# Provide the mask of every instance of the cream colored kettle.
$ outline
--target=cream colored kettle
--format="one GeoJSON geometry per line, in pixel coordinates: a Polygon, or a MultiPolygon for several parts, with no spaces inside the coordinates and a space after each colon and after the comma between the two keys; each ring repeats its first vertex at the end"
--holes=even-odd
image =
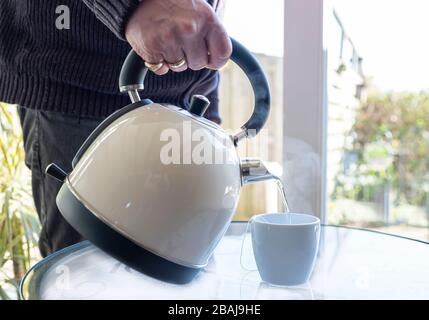
{"type": "Polygon", "coordinates": [[[58,208],[66,220],[80,233],[94,244],[126,264],[146,274],[165,281],[176,283],[187,283],[206,265],[214,249],[228,228],[236,209],[241,187],[247,183],[276,178],[268,172],[262,162],[256,159],[240,159],[236,150],[237,145],[243,138],[255,136],[265,123],[269,113],[270,93],[267,79],[258,62],[248,50],[232,39],[233,49],[232,60],[239,65],[249,79],[254,91],[255,105],[252,116],[235,135],[231,135],[216,124],[202,117],[210,102],[203,96],[193,96],[189,111],[176,106],[155,103],[147,99],[141,100],[138,91],[144,89],[143,84],[148,71],[141,59],[135,52],[131,52],[124,63],[120,77],[120,91],[129,93],[132,103],[113,114],[100,124],[84,143],[73,160],[73,171],[68,174],[53,163],[45,170],[48,174],[64,182],[56,198],[58,208]]]}

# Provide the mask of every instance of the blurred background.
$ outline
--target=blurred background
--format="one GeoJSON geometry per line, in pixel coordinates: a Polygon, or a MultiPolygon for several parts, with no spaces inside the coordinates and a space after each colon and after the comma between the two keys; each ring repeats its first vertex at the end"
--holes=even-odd
{"type": "MultiPolygon", "coordinates": [[[[326,129],[324,141],[325,158],[321,176],[323,182],[323,223],[363,227],[429,241],[429,58],[429,43],[425,40],[429,26],[429,2],[424,0],[333,0],[325,2],[323,18],[324,56],[325,117],[318,119],[326,129]]],[[[32,264],[40,258],[37,248],[37,238],[40,227],[36,217],[31,196],[30,175],[23,162],[22,135],[14,106],[0,103],[0,299],[16,298],[19,280],[32,264]]],[[[253,51],[268,74],[273,96],[272,112],[265,130],[255,139],[240,146],[240,154],[244,156],[256,156],[265,160],[275,174],[285,177],[288,173],[285,167],[285,138],[284,120],[288,115],[284,100],[284,7],[287,0],[229,0],[226,5],[224,21],[229,33],[253,51]]],[[[253,100],[250,88],[243,74],[234,64],[230,63],[221,72],[221,113],[223,117],[223,127],[229,130],[238,129],[250,116],[253,100]]],[[[282,211],[281,199],[275,183],[244,186],[235,219],[246,220],[258,213],[282,211]]],[[[316,10],[310,1],[305,1],[309,11],[316,10]]],[[[295,30],[299,38],[301,30],[295,30]]],[[[290,181],[284,179],[287,188],[290,181]]]]}
{"type": "MultiPolygon", "coordinates": [[[[339,0],[325,2],[323,22],[326,57],[325,79],[327,117],[319,121],[327,121],[326,157],[326,206],[325,223],[367,227],[429,241],[429,59],[429,43],[424,40],[429,28],[429,2],[421,0],[339,0]]],[[[267,160],[275,172],[281,175],[283,166],[282,152],[283,128],[284,105],[283,100],[283,48],[284,0],[268,0],[262,4],[257,1],[234,0],[227,3],[225,21],[229,32],[256,53],[269,77],[273,96],[273,111],[265,131],[259,141],[250,141],[241,154],[250,154],[267,160]],[[237,22],[237,16],[246,1],[246,11],[237,22]],[[258,25],[253,22],[262,17],[264,23],[258,25]]],[[[222,105],[225,127],[238,128],[250,113],[251,99],[249,88],[242,85],[245,80],[235,66],[229,65],[222,71],[222,105]]],[[[282,209],[275,186],[268,182],[264,185],[253,185],[244,187],[236,219],[247,219],[254,214],[282,209]]],[[[310,10],[311,2],[307,1],[310,10]]]]}

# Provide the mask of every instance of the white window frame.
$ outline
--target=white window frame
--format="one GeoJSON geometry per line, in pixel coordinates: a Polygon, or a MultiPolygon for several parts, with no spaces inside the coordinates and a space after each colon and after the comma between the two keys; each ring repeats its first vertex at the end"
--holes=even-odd
{"type": "Polygon", "coordinates": [[[284,169],[283,179],[286,185],[286,190],[290,207],[293,212],[311,213],[321,218],[322,222],[326,222],[326,205],[327,201],[326,186],[327,130],[327,74],[326,70],[327,52],[324,39],[324,14],[327,9],[327,0],[285,0],[284,9],[284,94],[283,98],[284,108],[284,123],[283,154],[284,169]]]}

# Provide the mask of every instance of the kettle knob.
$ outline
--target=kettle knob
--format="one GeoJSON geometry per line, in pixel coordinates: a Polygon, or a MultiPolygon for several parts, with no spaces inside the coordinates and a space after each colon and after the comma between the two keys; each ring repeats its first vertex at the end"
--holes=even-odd
{"type": "Polygon", "coordinates": [[[60,167],[56,164],[54,163],[50,163],[52,164],[48,165],[45,171],[45,173],[49,175],[57,180],[61,182],[64,182],[67,176],[67,173],[60,167]]]}
{"type": "Polygon", "coordinates": [[[190,107],[189,111],[193,114],[199,116],[203,116],[207,110],[210,104],[210,102],[205,96],[201,95],[193,95],[191,100],[190,107]]]}

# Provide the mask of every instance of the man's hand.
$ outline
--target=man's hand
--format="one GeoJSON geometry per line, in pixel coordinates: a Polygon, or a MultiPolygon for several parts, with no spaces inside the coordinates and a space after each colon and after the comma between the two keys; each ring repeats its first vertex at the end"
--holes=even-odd
{"type": "Polygon", "coordinates": [[[147,62],[155,66],[151,69],[157,74],[161,75],[167,73],[169,69],[177,72],[184,71],[188,67],[194,70],[199,70],[203,68],[220,69],[228,60],[232,51],[230,39],[216,14],[207,2],[203,0],[143,0],[128,22],[125,35],[128,41],[135,51],[147,62]],[[184,58],[186,63],[179,67],[173,65],[180,65],[184,58]]]}

